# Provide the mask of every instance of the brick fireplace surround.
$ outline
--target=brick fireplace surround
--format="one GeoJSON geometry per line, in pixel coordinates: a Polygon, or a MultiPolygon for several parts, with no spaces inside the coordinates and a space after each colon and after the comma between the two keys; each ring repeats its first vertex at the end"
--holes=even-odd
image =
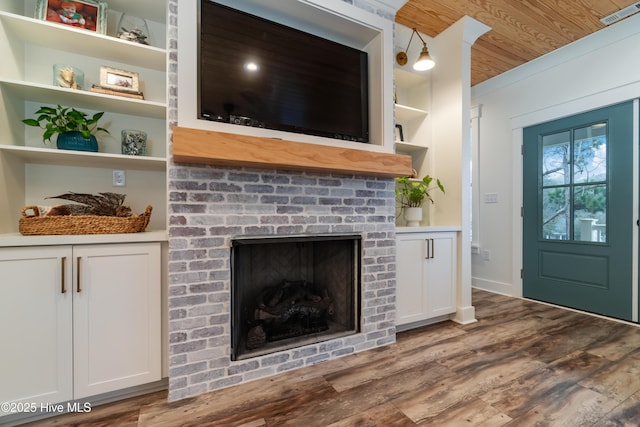
{"type": "MultiPolygon", "coordinates": [[[[169,213],[169,276],[168,299],[169,334],[169,400],[176,400],[332,359],[348,354],[389,344],[395,341],[395,202],[393,178],[218,166],[175,163],[171,160],[168,171],[169,213]],[[359,233],[362,237],[362,300],[361,332],[350,336],[238,361],[231,361],[230,300],[230,248],[232,238],[252,236],[279,236],[319,234],[359,233]]],[[[177,126],[177,0],[170,0],[169,39],[169,127],[177,126]]]]}

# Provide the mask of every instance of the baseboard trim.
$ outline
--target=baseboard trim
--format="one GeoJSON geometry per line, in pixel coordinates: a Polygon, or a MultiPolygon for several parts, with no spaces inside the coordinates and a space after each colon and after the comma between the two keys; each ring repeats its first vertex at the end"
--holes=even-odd
{"type": "Polygon", "coordinates": [[[401,332],[416,328],[433,324],[452,319],[450,315],[443,315],[440,316],[424,320],[414,322],[406,324],[396,326],[396,332],[401,332]]]}
{"type": "Polygon", "coordinates": [[[514,288],[512,284],[508,283],[500,282],[477,278],[472,278],[472,287],[478,289],[500,294],[513,297],[519,297],[516,295],[514,295],[514,288]]]}
{"type": "Polygon", "coordinates": [[[72,412],[73,408],[85,409],[85,404],[90,404],[91,409],[97,406],[122,400],[169,389],[168,388],[168,377],[158,381],[111,392],[80,399],[63,402],[59,403],[68,410],[52,412],[44,412],[40,411],[32,413],[26,413],[14,414],[0,417],[0,427],[12,427],[61,415],[72,412]]]}

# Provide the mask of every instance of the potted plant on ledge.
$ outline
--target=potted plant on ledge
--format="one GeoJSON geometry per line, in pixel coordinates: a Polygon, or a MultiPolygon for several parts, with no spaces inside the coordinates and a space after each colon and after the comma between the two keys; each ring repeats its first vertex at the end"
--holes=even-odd
{"type": "Polygon", "coordinates": [[[84,112],[68,107],[63,107],[59,105],[56,108],[43,106],[36,112],[37,119],[26,119],[22,120],[23,123],[30,126],[39,127],[45,130],[42,137],[44,142],[51,142],[51,137],[59,133],[56,143],[58,149],[98,152],[98,145],[95,133],[101,131],[109,134],[108,130],[102,127],[98,127],[97,123],[104,114],[104,112],[99,112],[90,117],[84,112]]]}
{"type": "Polygon", "coordinates": [[[433,204],[433,199],[430,194],[430,191],[437,189],[445,193],[445,190],[440,180],[426,174],[422,179],[418,179],[409,177],[402,177],[396,178],[396,199],[403,213],[408,226],[419,226],[422,219],[422,205],[425,200],[429,200],[433,204]],[[431,185],[435,179],[435,185],[431,185]]]}

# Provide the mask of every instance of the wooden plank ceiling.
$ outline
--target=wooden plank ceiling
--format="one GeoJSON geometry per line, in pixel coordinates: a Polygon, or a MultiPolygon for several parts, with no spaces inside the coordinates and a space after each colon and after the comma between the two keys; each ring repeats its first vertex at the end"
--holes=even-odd
{"type": "Polygon", "coordinates": [[[396,14],[396,22],[411,28],[415,27],[421,33],[434,37],[465,15],[469,16],[491,27],[491,31],[480,37],[472,47],[471,84],[475,85],[606,27],[599,20],[636,2],[632,0],[409,0],[396,14]]]}

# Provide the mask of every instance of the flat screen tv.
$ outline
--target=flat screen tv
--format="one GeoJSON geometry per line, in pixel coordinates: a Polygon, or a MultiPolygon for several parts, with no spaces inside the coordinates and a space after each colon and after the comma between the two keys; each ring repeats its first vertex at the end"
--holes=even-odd
{"type": "Polygon", "coordinates": [[[368,59],[366,52],[207,0],[201,0],[199,51],[199,118],[237,124],[360,142],[369,142],[368,59]]]}

